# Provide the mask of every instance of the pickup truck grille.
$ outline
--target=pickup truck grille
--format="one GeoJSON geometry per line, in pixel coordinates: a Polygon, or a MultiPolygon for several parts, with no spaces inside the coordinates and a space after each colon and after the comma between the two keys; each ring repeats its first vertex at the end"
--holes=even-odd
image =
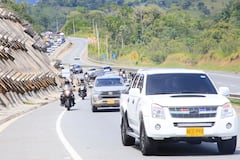
{"type": "Polygon", "coordinates": [[[105,91],[101,93],[100,96],[102,98],[120,98],[120,91],[105,91]]]}
{"type": "Polygon", "coordinates": [[[169,109],[170,113],[173,118],[205,118],[216,117],[217,110],[217,106],[199,106],[197,107],[170,107],[169,109]]]}

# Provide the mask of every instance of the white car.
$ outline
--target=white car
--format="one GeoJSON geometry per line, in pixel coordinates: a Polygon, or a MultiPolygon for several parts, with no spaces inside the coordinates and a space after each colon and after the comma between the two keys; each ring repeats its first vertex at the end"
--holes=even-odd
{"type": "Polygon", "coordinates": [[[88,68],[87,73],[90,79],[94,80],[95,79],[97,75],[96,74],[97,69],[93,67],[92,68],[88,68]]]}
{"type": "Polygon", "coordinates": [[[111,72],[112,70],[111,66],[104,66],[103,69],[104,72],[111,72]]]}
{"type": "Polygon", "coordinates": [[[140,148],[143,155],[147,155],[152,154],[154,143],[161,142],[177,142],[184,141],[193,144],[199,144],[203,141],[217,143],[218,149],[221,154],[233,154],[236,148],[238,131],[238,117],[232,105],[226,96],[230,93],[228,87],[221,87],[217,90],[213,83],[205,72],[196,70],[180,69],[147,69],[143,70],[139,70],[133,80],[128,94],[122,94],[120,99],[121,121],[121,131],[123,146],[134,145],[136,138],[140,140],[140,148]]]}

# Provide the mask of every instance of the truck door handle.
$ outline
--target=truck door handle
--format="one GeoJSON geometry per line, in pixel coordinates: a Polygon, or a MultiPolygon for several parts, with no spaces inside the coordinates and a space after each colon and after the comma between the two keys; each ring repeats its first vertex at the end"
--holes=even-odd
{"type": "Polygon", "coordinates": [[[132,104],[134,104],[134,98],[132,101],[132,104]]]}
{"type": "Polygon", "coordinates": [[[128,104],[129,102],[129,97],[127,100],[128,104]]]}

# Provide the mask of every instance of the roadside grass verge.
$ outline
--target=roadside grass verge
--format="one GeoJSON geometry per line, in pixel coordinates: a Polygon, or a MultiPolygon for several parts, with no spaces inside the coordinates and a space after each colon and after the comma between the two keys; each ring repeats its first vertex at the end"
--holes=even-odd
{"type": "Polygon", "coordinates": [[[240,99],[234,98],[230,98],[230,100],[233,105],[234,106],[240,108],[240,99]]]}

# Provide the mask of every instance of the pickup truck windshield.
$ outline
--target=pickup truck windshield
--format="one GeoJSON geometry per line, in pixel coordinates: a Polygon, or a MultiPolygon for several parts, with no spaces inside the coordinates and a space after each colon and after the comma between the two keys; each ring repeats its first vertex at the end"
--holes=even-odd
{"type": "Polygon", "coordinates": [[[100,78],[102,79],[97,79],[96,82],[95,86],[97,87],[112,86],[123,86],[124,85],[120,78],[103,78],[105,79],[100,78]]]}
{"type": "Polygon", "coordinates": [[[147,76],[146,91],[146,95],[165,94],[217,94],[217,92],[215,88],[207,76],[208,75],[202,74],[188,74],[182,73],[180,74],[176,73],[172,73],[170,74],[157,74],[149,75],[147,76]]]}

